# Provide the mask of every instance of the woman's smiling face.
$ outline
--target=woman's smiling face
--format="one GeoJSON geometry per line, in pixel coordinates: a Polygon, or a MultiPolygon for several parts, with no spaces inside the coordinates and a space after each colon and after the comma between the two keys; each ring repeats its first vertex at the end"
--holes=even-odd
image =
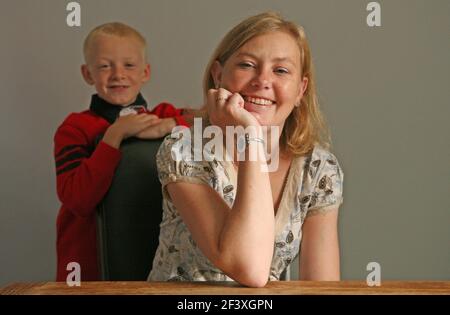
{"type": "Polygon", "coordinates": [[[285,121],[293,109],[295,104],[299,104],[308,83],[307,78],[302,78],[299,47],[293,37],[285,31],[274,31],[252,38],[241,47],[227,60],[223,66],[217,61],[212,68],[212,75],[220,86],[232,92],[241,94],[245,102],[244,108],[252,114],[262,125],[283,127],[285,121]]]}

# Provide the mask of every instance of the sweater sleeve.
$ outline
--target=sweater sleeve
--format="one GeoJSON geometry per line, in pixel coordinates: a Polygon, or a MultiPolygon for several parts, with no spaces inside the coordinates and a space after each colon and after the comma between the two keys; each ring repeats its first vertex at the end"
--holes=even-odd
{"type": "Polygon", "coordinates": [[[85,217],[91,215],[108,190],[113,178],[114,172],[120,160],[121,156],[120,150],[114,148],[101,141],[90,155],[90,144],[87,138],[82,131],[75,127],[70,125],[62,125],[57,131],[54,138],[54,154],[56,166],[57,180],[57,193],[60,200],[73,214],[81,217],[85,217]]]}
{"type": "Polygon", "coordinates": [[[183,115],[183,109],[175,108],[172,104],[168,103],[160,103],[150,112],[155,115],[156,115],[160,118],[174,118],[177,124],[178,125],[183,126],[190,127],[189,123],[188,123],[183,115]]]}

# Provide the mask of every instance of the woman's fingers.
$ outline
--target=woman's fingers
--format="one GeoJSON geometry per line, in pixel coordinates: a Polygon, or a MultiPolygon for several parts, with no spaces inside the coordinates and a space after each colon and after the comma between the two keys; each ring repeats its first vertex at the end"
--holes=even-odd
{"type": "Polygon", "coordinates": [[[208,90],[207,96],[208,104],[211,105],[213,104],[218,105],[225,105],[230,97],[234,94],[225,89],[221,88],[217,89],[212,89],[208,90]]]}
{"type": "Polygon", "coordinates": [[[234,125],[253,125],[257,124],[255,118],[248,112],[244,108],[244,98],[238,93],[232,93],[225,89],[221,88],[219,89],[210,89],[207,96],[208,104],[208,112],[211,123],[221,126],[234,125]]]}
{"type": "Polygon", "coordinates": [[[244,107],[244,101],[242,97],[239,93],[234,93],[229,97],[228,102],[230,105],[242,108],[244,107]]]}
{"type": "Polygon", "coordinates": [[[228,100],[232,93],[225,89],[222,88],[218,89],[209,89],[207,96],[207,103],[208,101],[207,107],[209,116],[211,121],[214,122],[218,119],[219,120],[223,120],[224,112],[224,108],[226,105],[228,100]]]}
{"type": "Polygon", "coordinates": [[[216,97],[216,104],[221,105],[225,105],[232,94],[232,93],[225,89],[221,88],[217,90],[216,97]]]}

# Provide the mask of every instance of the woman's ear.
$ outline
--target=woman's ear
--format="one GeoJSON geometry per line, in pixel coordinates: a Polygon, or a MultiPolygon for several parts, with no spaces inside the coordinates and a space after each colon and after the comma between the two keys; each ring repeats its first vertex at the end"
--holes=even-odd
{"type": "Polygon", "coordinates": [[[222,66],[219,61],[216,60],[212,65],[211,70],[211,75],[214,81],[215,87],[217,89],[219,88],[221,84],[222,70],[222,66]]]}
{"type": "Polygon", "coordinates": [[[94,83],[95,83],[89,70],[88,65],[84,64],[81,67],[81,72],[84,79],[86,83],[88,83],[90,85],[94,85],[94,83]]]}
{"type": "Polygon", "coordinates": [[[299,87],[299,93],[296,102],[298,104],[300,104],[300,102],[308,86],[309,80],[307,76],[303,77],[299,87]]]}

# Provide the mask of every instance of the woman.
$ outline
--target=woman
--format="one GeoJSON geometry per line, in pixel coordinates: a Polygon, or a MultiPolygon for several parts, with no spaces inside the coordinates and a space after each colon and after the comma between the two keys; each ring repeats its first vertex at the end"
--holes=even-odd
{"type": "Polygon", "coordinates": [[[317,101],[310,51],[303,29],[271,12],[250,17],[232,29],[224,38],[213,55],[205,73],[204,91],[206,96],[210,123],[225,130],[226,126],[241,126],[252,133],[245,138],[245,158],[242,162],[232,152],[233,162],[228,162],[218,157],[210,161],[193,161],[176,146],[178,139],[167,136],[156,158],[164,197],[160,239],[149,280],[162,281],[168,280],[207,281],[234,280],[246,286],[262,287],[270,280],[277,280],[288,265],[300,253],[300,278],[306,280],[339,280],[339,251],[337,231],[338,208],[342,201],[342,188],[343,174],[335,157],[327,151],[326,130],[323,124],[317,101]],[[268,161],[261,155],[251,160],[247,151],[264,149],[264,144],[271,139],[264,138],[264,126],[277,126],[281,132],[274,150],[279,149],[278,166],[273,172],[261,172],[261,166],[267,166],[268,161]],[[173,156],[182,156],[175,160],[173,156]]]}

